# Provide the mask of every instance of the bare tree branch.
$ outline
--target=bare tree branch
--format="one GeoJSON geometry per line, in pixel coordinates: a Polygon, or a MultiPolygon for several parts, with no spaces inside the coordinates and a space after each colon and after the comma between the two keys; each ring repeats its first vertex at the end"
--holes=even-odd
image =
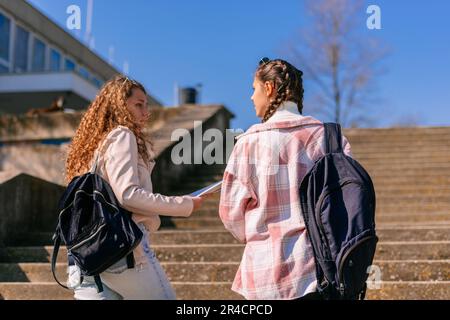
{"type": "Polygon", "coordinates": [[[294,41],[287,46],[288,54],[293,62],[303,70],[305,75],[305,83],[313,83],[315,92],[313,108],[316,112],[332,116],[335,121],[344,125],[352,125],[369,122],[369,113],[366,109],[371,101],[370,97],[375,94],[375,81],[384,71],[380,63],[388,53],[387,49],[372,37],[363,36],[358,30],[365,29],[365,21],[361,21],[365,13],[362,0],[306,0],[306,12],[311,18],[311,24],[299,32],[298,41],[294,41]],[[321,96],[320,100],[316,96],[321,96]]]}

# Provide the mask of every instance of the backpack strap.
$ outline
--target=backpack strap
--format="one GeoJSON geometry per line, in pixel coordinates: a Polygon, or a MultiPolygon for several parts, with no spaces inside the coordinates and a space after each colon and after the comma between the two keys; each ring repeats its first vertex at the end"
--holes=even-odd
{"type": "Polygon", "coordinates": [[[57,279],[56,272],[55,273],[57,257],[59,251],[61,240],[59,233],[58,232],[54,234],[53,240],[54,238],[54,247],[52,255],[51,264],[52,273],[55,280],[59,285],[66,289],[70,289],[68,287],[64,285],[57,279]]]}
{"type": "Polygon", "coordinates": [[[97,288],[97,292],[100,293],[104,291],[103,285],[101,280],[100,275],[96,274],[98,275],[94,275],[94,280],[96,284],[97,288]]]}
{"type": "Polygon", "coordinates": [[[91,173],[96,173],[96,171],[98,164],[98,160],[100,152],[97,149],[95,152],[95,156],[94,161],[91,167],[90,172],[91,173]]]}
{"type": "Polygon", "coordinates": [[[130,269],[134,268],[135,265],[135,261],[133,252],[132,252],[126,256],[127,265],[128,269],[130,269]]]}
{"type": "Polygon", "coordinates": [[[341,153],[343,152],[342,147],[342,139],[341,126],[337,123],[324,123],[324,136],[325,152],[326,154],[333,153],[341,153]]]}
{"type": "Polygon", "coordinates": [[[364,283],[364,286],[360,294],[359,295],[358,300],[364,300],[366,295],[367,285],[368,284],[364,283]]]}
{"type": "Polygon", "coordinates": [[[105,145],[107,139],[104,139],[99,145],[95,151],[94,154],[94,160],[90,169],[89,172],[95,174],[98,166],[98,161],[100,154],[102,151],[105,145]]]}

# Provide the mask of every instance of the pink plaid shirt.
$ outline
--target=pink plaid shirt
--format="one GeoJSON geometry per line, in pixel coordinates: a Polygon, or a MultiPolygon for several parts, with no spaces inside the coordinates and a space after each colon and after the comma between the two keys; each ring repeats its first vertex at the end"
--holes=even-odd
{"type": "MultiPolygon", "coordinates": [[[[231,155],[224,173],[219,211],[220,217],[224,225],[237,239],[246,244],[241,262],[231,289],[249,299],[294,299],[314,291],[316,287],[316,276],[314,259],[310,242],[307,236],[299,199],[299,184],[307,172],[324,153],[323,138],[323,124],[312,117],[299,115],[295,103],[287,102],[266,123],[254,125],[239,137],[231,155]]],[[[350,146],[346,138],[343,138],[343,146],[346,153],[350,155],[350,146]]]]}

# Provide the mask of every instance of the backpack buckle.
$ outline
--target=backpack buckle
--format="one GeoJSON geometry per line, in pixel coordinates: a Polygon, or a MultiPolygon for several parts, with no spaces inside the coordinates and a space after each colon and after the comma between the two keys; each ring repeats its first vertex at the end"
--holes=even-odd
{"type": "Polygon", "coordinates": [[[319,284],[318,282],[317,286],[317,290],[322,297],[327,300],[330,299],[330,283],[328,282],[329,281],[325,279],[319,284]]]}

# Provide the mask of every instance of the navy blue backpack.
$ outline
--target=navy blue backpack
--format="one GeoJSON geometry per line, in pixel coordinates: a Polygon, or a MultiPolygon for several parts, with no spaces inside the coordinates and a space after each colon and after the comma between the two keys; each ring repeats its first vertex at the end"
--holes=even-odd
{"type": "Polygon", "coordinates": [[[132,219],[131,212],[121,207],[110,185],[99,175],[95,173],[97,166],[98,154],[94,164],[89,172],[72,179],[60,200],[59,206],[60,212],[55,233],[53,237],[54,247],[51,262],[52,272],[56,282],[66,289],[67,287],[60,283],[57,278],[55,272],[57,257],[62,240],[67,246],[69,265],[75,264],[80,268],[81,276],[93,276],[99,292],[103,291],[103,286],[100,277],[101,273],[123,258],[126,258],[128,268],[134,268],[133,250],[140,242],[144,234],[132,219]]]}
{"type": "Polygon", "coordinates": [[[316,161],[314,165],[301,182],[300,191],[301,206],[304,220],[314,253],[317,278],[317,289],[324,299],[364,299],[369,268],[373,260],[378,239],[375,228],[375,191],[370,177],[364,168],[355,160],[344,154],[342,146],[342,136],[339,124],[324,123],[325,155],[316,161]]]}

